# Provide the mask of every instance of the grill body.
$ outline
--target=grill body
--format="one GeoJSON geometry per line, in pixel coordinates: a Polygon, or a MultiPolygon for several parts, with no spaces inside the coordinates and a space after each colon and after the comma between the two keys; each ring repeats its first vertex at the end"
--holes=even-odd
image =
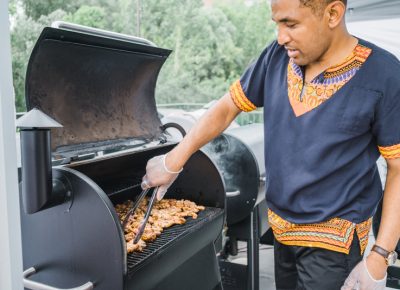
{"type": "MultiPolygon", "coordinates": [[[[163,131],[157,112],[154,95],[157,76],[170,51],[136,42],[124,37],[80,27],[75,31],[69,26],[68,30],[55,28],[44,28],[30,56],[26,79],[26,101],[28,110],[36,109],[64,126],[51,127],[51,140],[34,143],[43,149],[44,162],[39,158],[31,158],[32,162],[27,162],[27,157],[37,154],[33,147],[21,144],[23,148],[21,194],[30,204],[21,203],[21,218],[24,270],[34,267],[36,271],[28,271],[31,280],[55,287],[66,289],[92,282],[95,289],[108,290],[185,289],[219,289],[221,282],[214,243],[220,237],[225,219],[225,195],[224,182],[217,168],[209,157],[201,151],[194,154],[165,197],[190,200],[207,207],[196,220],[190,219],[182,226],[174,226],[164,232],[141,253],[127,254],[124,233],[113,206],[129,199],[134,200],[140,191],[138,184],[144,174],[147,161],[154,156],[166,153],[175,145],[163,131]],[[40,174],[30,169],[50,160],[52,164],[40,174]],[[36,179],[49,187],[45,193],[34,186],[36,179]]],[[[39,131],[36,125],[23,121],[23,127],[37,135],[39,131]]],[[[40,119],[43,129],[50,130],[49,126],[40,119]]]]}
{"type": "Polygon", "coordinates": [[[227,189],[227,222],[228,228],[226,233],[227,241],[221,256],[220,265],[225,290],[240,290],[244,289],[253,290],[259,290],[259,246],[261,238],[268,231],[267,211],[268,207],[265,198],[266,184],[268,175],[265,171],[264,158],[264,132],[262,124],[253,124],[228,130],[222,135],[206,146],[206,151],[215,162],[222,173],[227,189]],[[232,264],[227,258],[231,255],[237,255],[237,241],[245,241],[247,245],[247,265],[232,264]]]}
{"type": "Polygon", "coordinates": [[[159,148],[137,152],[126,153],[110,158],[53,168],[54,177],[66,181],[71,191],[70,200],[57,206],[32,214],[22,214],[22,225],[24,268],[36,267],[38,274],[32,277],[36,281],[62,288],[68,288],[92,281],[95,285],[95,289],[189,289],[213,289],[219,285],[220,277],[214,244],[221,232],[224,222],[224,184],[217,169],[209,158],[201,152],[196,153],[189,161],[183,172],[165,198],[185,198],[206,206],[206,210],[195,220],[191,219],[183,226],[175,226],[167,230],[154,242],[148,244],[143,253],[127,254],[125,241],[120,223],[114,209],[114,205],[127,199],[134,199],[140,189],[132,190],[125,180],[131,179],[133,184],[144,171],[143,165],[148,158],[171,149],[171,145],[159,148]]]}
{"type": "Polygon", "coordinates": [[[215,162],[222,174],[226,185],[227,195],[227,222],[228,226],[236,224],[248,217],[255,206],[265,200],[265,182],[266,178],[264,162],[264,147],[263,128],[262,124],[254,124],[228,130],[208,144],[204,149],[207,153],[215,162]]]}

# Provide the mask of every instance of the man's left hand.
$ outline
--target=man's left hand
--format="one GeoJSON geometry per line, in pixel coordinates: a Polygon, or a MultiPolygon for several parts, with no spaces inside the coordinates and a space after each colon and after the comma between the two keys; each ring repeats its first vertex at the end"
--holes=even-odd
{"type": "Polygon", "coordinates": [[[377,254],[372,251],[369,256],[358,264],[352,271],[342,287],[341,290],[384,290],[386,286],[387,270],[387,266],[383,258],[377,254]]]}

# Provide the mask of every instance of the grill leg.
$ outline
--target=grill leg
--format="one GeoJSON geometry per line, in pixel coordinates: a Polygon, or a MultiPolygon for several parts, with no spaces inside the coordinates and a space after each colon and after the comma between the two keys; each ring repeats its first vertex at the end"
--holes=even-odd
{"type": "Polygon", "coordinates": [[[252,210],[250,222],[251,220],[250,231],[250,238],[247,242],[247,260],[248,264],[247,268],[248,280],[248,290],[259,290],[259,237],[258,228],[259,230],[258,221],[258,210],[252,210]]]}
{"type": "Polygon", "coordinates": [[[231,252],[226,250],[225,255],[220,256],[220,267],[223,278],[223,283],[225,290],[260,290],[259,267],[259,248],[260,240],[259,209],[257,206],[244,221],[229,228],[227,235],[231,241],[238,240],[247,242],[247,265],[238,264],[230,262],[227,258],[231,252]]]}

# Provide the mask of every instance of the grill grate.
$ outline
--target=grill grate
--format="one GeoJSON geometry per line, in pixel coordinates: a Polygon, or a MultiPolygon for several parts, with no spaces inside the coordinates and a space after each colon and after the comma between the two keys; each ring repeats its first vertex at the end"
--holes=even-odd
{"type": "Polygon", "coordinates": [[[136,252],[127,255],[127,260],[128,276],[133,275],[135,271],[139,269],[149,257],[153,256],[167,248],[169,244],[189,233],[196,230],[206,223],[214,219],[222,213],[224,209],[210,207],[206,207],[203,211],[199,212],[197,219],[189,217],[184,225],[175,225],[169,228],[164,230],[160,236],[153,242],[149,242],[142,252],[136,252]]]}

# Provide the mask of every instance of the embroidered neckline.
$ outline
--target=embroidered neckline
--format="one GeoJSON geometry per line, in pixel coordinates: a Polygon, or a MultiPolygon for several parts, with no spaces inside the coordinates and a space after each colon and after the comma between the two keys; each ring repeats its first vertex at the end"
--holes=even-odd
{"type": "Polygon", "coordinates": [[[345,84],[353,77],[365,62],[373,50],[359,43],[353,50],[351,54],[341,63],[333,66],[326,70],[310,82],[303,84],[303,73],[301,67],[295,64],[291,58],[288,65],[288,94],[290,103],[296,116],[300,116],[312,110],[320,105],[331,97],[345,84]],[[303,86],[305,86],[301,100],[300,96],[303,90],[303,86]]]}

